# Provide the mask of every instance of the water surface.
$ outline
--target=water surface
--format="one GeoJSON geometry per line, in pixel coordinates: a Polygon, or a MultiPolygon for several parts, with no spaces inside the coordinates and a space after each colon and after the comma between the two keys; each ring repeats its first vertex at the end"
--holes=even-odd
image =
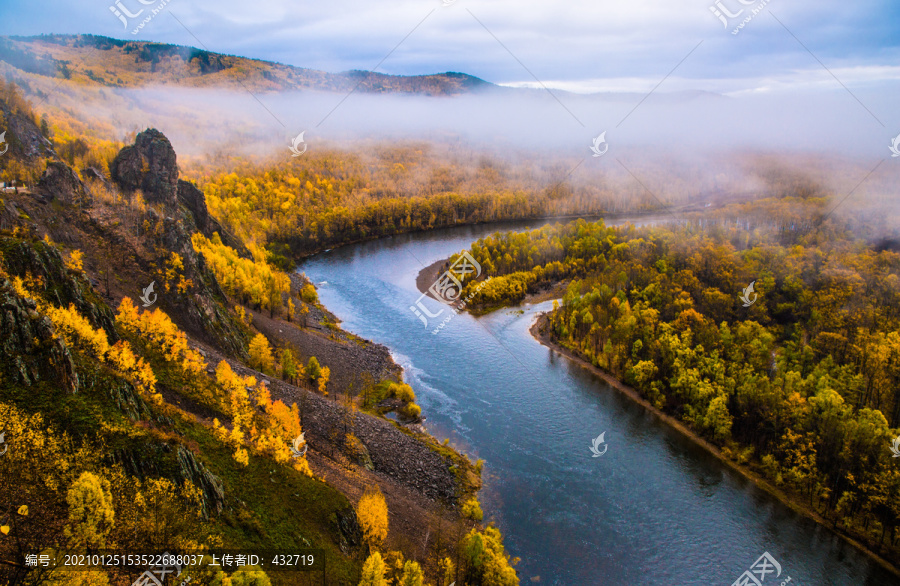
{"type": "MultiPolygon", "coordinates": [[[[416,393],[431,432],[474,458],[485,459],[482,503],[487,517],[499,524],[511,555],[523,558],[516,568],[522,582],[564,586],[730,585],[766,551],[782,565],[781,576],[767,575],[763,585],[780,584],[790,576],[790,586],[854,585],[881,586],[900,582],[833,534],[773,499],[594,375],[538,343],[527,331],[538,313],[550,309],[550,302],[475,318],[467,314],[456,315],[437,335],[431,332],[450,311],[424,325],[409,309],[419,297],[415,277],[424,266],[469,246],[472,241],[498,228],[478,226],[401,236],[337,249],[311,258],[300,267],[314,282],[328,281],[318,289],[322,303],[341,319],[346,330],[388,346],[416,393]],[[605,431],[606,454],[592,458],[591,440],[605,431]]],[[[424,301],[432,313],[442,308],[434,300],[424,301]]]]}

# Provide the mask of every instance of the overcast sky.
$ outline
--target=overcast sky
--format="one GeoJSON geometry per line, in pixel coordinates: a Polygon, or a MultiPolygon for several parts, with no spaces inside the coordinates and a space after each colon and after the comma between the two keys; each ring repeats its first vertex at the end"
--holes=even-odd
{"type": "Polygon", "coordinates": [[[169,0],[162,10],[134,36],[131,29],[167,0],[116,0],[130,13],[145,12],[129,20],[127,29],[110,9],[113,0],[46,0],[39,2],[0,0],[0,34],[86,33],[204,47],[212,51],[264,59],[333,72],[362,69],[405,75],[459,70],[499,84],[544,85],[575,91],[649,91],[683,60],[657,91],[696,89],[727,93],[792,91],[796,86],[841,88],[837,80],[854,90],[894,84],[900,77],[900,3],[895,0],[717,0],[725,23],[710,10],[714,0],[443,0],[381,0],[377,2],[357,0],[169,0]],[[748,15],[753,17],[736,35],[731,33],[748,15]]]}

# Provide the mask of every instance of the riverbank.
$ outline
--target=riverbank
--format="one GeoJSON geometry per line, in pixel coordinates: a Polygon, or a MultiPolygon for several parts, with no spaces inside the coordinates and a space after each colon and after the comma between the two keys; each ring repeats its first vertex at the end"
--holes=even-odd
{"type": "Polygon", "coordinates": [[[759,473],[726,457],[718,447],[704,439],[680,421],[656,408],[640,395],[636,390],[597,367],[573,351],[559,345],[552,339],[547,314],[543,313],[536,318],[529,331],[538,342],[600,378],[691,441],[706,450],[720,462],[787,506],[795,512],[813,520],[833,534],[839,537],[866,555],[881,567],[900,578],[900,569],[852,536],[833,527],[832,523],[791,495],[772,484],[759,473]]]}
{"type": "MultiPolygon", "coordinates": [[[[482,483],[475,466],[466,456],[439,442],[420,425],[403,425],[372,413],[361,411],[357,403],[365,386],[385,380],[402,381],[404,372],[394,361],[387,347],[354,335],[342,329],[338,318],[320,304],[311,304],[302,324],[286,321],[282,316],[246,309],[254,327],[278,348],[291,347],[305,360],[312,356],[332,371],[324,396],[307,384],[295,385],[252,369],[208,346],[202,347],[212,364],[225,359],[238,374],[265,381],[273,399],[297,405],[308,446],[307,460],[314,474],[346,496],[355,507],[364,493],[378,487],[388,504],[389,527],[384,550],[401,550],[409,559],[417,559],[428,573],[436,576],[438,558],[446,556],[456,559],[456,540],[446,538],[451,527],[454,534],[470,523],[461,516],[460,505],[478,491],[482,483]]],[[[297,290],[308,281],[294,274],[293,285],[297,290]]]]}
{"type": "MultiPolygon", "coordinates": [[[[442,302],[429,293],[429,288],[450,266],[449,259],[437,261],[425,267],[416,276],[416,286],[418,291],[440,302],[442,302]]],[[[536,304],[562,297],[571,281],[567,279],[534,293],[528,293],[519,304],[536,304]]],[[[481,308],[467,307],[467,311],[476,316],[484,315],[508,306],[501,306],[481,308]]]]}

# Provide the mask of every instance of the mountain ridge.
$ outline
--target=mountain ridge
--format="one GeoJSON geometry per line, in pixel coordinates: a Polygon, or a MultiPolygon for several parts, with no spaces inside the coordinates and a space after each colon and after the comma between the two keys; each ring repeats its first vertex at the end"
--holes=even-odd
{"type": "MultiPolygon", "coordinates": [[[[31,36],[0,36],[0,61],[26,73],[96,84],[112,88],[131,89],[158,85],[197,88],[217,88],[228,87],[262,93],[299,90],[420,95],[435,97],[449,97],[489,92],[520,96],[544,94],[548,88],[519,87],[494,83],[464,72],[450,71],[439,73],[403,75],[356,69],[334,72],[286,64],[269,60],[214,52],[187,45],[119,39],[93,34],[47,34],[31,36]],[[106,52],[99,56],[107,59],[97,59],[96,52],[106,52]]],[[[554,95],[572,99],[637,100],[644,96],[644,92],[615,92],[605,91],[578,93],[556,88],[549,88],[554,95]]],[[[691,100],[704,96],[725,98],[720,94],[703,90],[684,90],[663,94],[676,101],[691,100]]]]}
{"type": "Polygon", "coordinates": [[[420,75],[394,75],[362,70],[352,70],[336,73],[284,64],[271,61],[213,52],[194,47],[147,41],[130,41],[95,35],[43,35],[27,37],[14,36],[0,37],[0,60],[24,72],[50,77],[62,76],[66,80],[78,79],[116,88],[144,87],[153,84],[205,87],[235,86],[254,91],[318,90],[327,91],[360,91],[374,93],[411,93],[438,96],[458,95],[500,86],[463,72],[449,72],[420,75]]]}

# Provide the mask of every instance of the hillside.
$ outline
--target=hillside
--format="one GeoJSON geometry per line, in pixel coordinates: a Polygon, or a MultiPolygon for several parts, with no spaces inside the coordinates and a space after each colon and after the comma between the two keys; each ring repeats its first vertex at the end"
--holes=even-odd
{"type": "MultiPolygon", "coordinates": [[[[332,584],[357,584],[364,559],[377,547],[391,560],[410,559],[430,577],[446,576],[446,563],[482,531],[470,511],[480,482],[478,469],[464,457],[428,436],[418,424],[420,411],[386,349],[340,331],[304,278],[283,274],[266,260],[267,253],[231,234],[208,214],[203,193],[180,176],[176,153],[164,135],[152,128],[139,134],[103,169],[70,167],[43,134],[30,107],[9,84],[0,101],[0,123],[13,131],[0,164],[0,173],[25,168],[37,178],[29,187],[4,189],[0,205],[0,328],[4,333],[0,366],[0,430],[5,449],[0,460],[0,584],[131,584],[137,571],[92,571],[79,577],[25,565],[26,554],[107,549],[121,552],[222,549],[318,549],[327,567],[311,575],[332,584]],[[376,491],[384,496],[387,525],[378,541],[371,537],[360,501],[376,491]],[[460,539],[427,539],[455,526],[460,539]],[[292,440],[300,437],[303,456],[291,454],[292,440]],[[399,424],[383,416],[396,410],[399,424]]],[[[224,572],[205,566],[187,569],[192,584],[245,584],[259,572],[250,567],[224,572]]],[[[295,574],[271,573],[253,584],[296,584],[295,574]]],[[[471,569],[462,562],[455,569],[461,578],[471,569]]]]}
{"type": "Polygon", "coordinates": [[[191,47],[140,41],[128,41],[92,35],[42,35],[35,37],[0,37],[0,60],[22,71],[47,77],[57,77],[115,88],[136,88],[152,85],[163,85],[246,89],[256,92],[295,90],[311,90],[341,92],[357,91],[379,93],[412,93],[432,96],[455,95],[498,86],[464,73],[449,72],[429,75],[399,76],[363,71],[332,73],[242,57],[219,54],[191,47]]]}

